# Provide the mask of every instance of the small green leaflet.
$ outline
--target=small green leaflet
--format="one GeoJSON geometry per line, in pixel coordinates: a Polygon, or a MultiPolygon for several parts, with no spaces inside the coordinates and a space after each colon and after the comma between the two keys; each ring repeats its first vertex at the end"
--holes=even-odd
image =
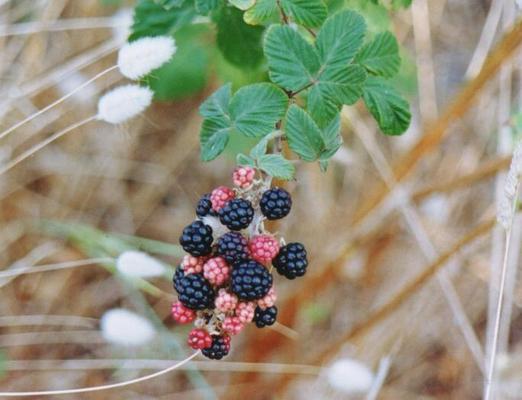
{"type": "MultiPolygon", "coordinates": [[[[327,8],[322,0],[279,0],[280,6],[286,15],[298,24],[310,28],[319,27],[323,22],[327,15],[327,8]]],[[[268,22],[274,15],[278,13],[278,0],[258,0],[253,7],[246,12],[244,18],[247,23],[257,25],[268,22]]]]}
{"type": "Polygon", "coordinates": [[[229,0],[229,3],[233,5],[235,7],[243,11],[248,9],[254,5],[255,4],[255,0],[229,0]]]}
{"type": "Polygon", "coordinates": [[[287,160],[282,156],[278,154],[265,154],[258,158],[258,167],[269,175],[281,179],[288,180],[292,179],[295,173],[295,166],[288,160],[287,160]]]}
{"type": "Polygon", "coordinates": [[[219,0],[195,0],[195,8],[198,14],[205,15],[209,14],[209,12],[217,8],[219,4],[219,0]]]}
{"type": "Polygon", "coordinates": [[[394,36],[389,32],[384,32],[376,35],[374,39],[368,43],[364,45],[356,55],[355,62],[361,65],[371,74],[388,78],[395,76],[399,70],[400,65],[399,46],[394,36]]]}
{"type": "Polygon", "coordinates": [[[140,0],[134,10],[133,23],[129,40],[132,41],[142,37],[150,36],[171,35],[182,27],[187,25],[191,22],[195,15],[195,10],[192,2],[184,2],[181,7],[174,7],[167,9],[161,5],[152,0],[140,0]]]}
{"type": "Polygon", "coordinates": [[[185,0],[154,0],[154,2],[160,5],[167,10],[168,10],[174,7],[181,7],[185,0]]]}
{"type": "Polygon", "coordinates": [[[411,115],[408,102],[401,97],[391,85],[381,78],[375,77],[369,77],[366,82],[364,87],[363,98],[367,108],[376,120],[380,128],[385,134],[392,135],[399,135],[405,132],[409,125],[411,120],[411,115]]]}
{"type": "Polygon", "coordinates": [[[217,44],[225,59],[231,63],[238,66],[251,69],[259,65],[263,61],[262,36],[265,28],[257,26],[252,26],[245,23],[243,19],[243,13],[238,9],[231,7],[223,7],[217,17],[217,44]]]}
{"type": "Polygon", "coordinates": [[[366,29],[364,19],[357,13],[350,11],[341,11],[326,20],[317,36],[315,47],[310,44],[297,32],[287,26],[273,26],[268,30],[264,44],[265,54],[268,60],[270,78],[274,82],[290,91],[295,92],[310,88],[308,99],[309,103],[308,108],[317,124],[322,128],[329,124],[338,113],[342,104],[354,104],[362,96],[362,87],[366,78],[365,70],[361,66],[350,65],[362,44],[366,29]]]}
{"type": "Polygon", "coordinates": [[[204,161],[209,161],[217,157],[224,150],[231,132],[238,132],[249,137],[263,137],[274,130],[276,122],[282,118],[288,105],[288,99],[284,92],[271,83],[259,83],[245,86],[239,90],[231,98],[231,85],[227,84],[219,89],[201,105],[200,112],[204,119],[200,134],[201,148],[201,156],[204,161]]]}
{"type": "Polygon", "coordinates": [[[255,167],[255,160],[254,160],[250,157],[244,154],[240,153],[236,156],[236,162],[238,165],[245,166],[255,167]]]}
{"type": "Polygon", "coordinates": [[[342,144],[342,139],[340,135],[340,120],[339,116],[333,119],[331,123],[325,128],[321,130],[312,118],[306,111],[295,105],[291,105],[287,113],[285,131],[290,148],[302,159],[309,162],[318,160],[325,161],[332,157],[342,144]]]}

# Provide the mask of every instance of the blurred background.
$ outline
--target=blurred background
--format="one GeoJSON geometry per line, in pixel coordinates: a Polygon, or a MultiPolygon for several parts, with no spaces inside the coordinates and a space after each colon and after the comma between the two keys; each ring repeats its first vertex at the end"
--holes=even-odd
{"type": "MultiPolygon", "coordinates": [[[[295,331],[248,328],[233,339],[233,353],[222,362],[198,362],[148,382],[114,390],[70,396],[65,398],[106,399],[245,399],[448,399],[480,399],[483,391],[484,364],[488,354],[505,234],[495,223],[495,204],[515,141],[522,133],[522,31],[519,8],[513,0],[414,0],[411,8],[389,9],[365,0],[344,0],[367,17],[371,31],[393,30],[401,43],[402,67],[396,86],[409,99],[414,116],[411,128],[401,137],[384,137],[361,106],[343,111],[343,145],[325,175],[314,165],[297,164],[297,180],[284,184],[295,200],[291,216],[272,228],[288,238],[307,244],[311,262],[307,276],[292,282],[277,278],[279,322],[295,331]],[[327,365],[342,359],[356,360],[359,367],[372,375],[372,393],[354,393],[333,383],[327,365]]],[[[230,185],[235,153],[253,144],[238,140],[230,142],[226,157],[206,164],[199,161],[199,104],[221,83],[231,81],[235,86],[267,79],[264,65],[244,71],[227,62],[214,45],[214,28],[201,22],[175,32],[178,53],[149,80],[158,101],[143,115],[119,127],[98,122],[90,123],[49,146],[0,177],[0,391],[23,391],[83,387],[131,379],[166,367],[190,354],[184,342],[188,328],[173,325],[169,308],[174,297],[169,274],[148,281],[127,279],[115,272],[113,259],[126,249],[143,249],[174,268],[180,262],[179,233],[193,219],[196,200],[220,184],[230,185]],[[145,343],[129,347],[110,340],[100,327],[100,318],[111,309],[131,310],[155,335],[145,343]]],[[[11,126],[115,64],[116,52],[128,36],[135,1],[101,0],[0,0],[0,130],[11,126]]],[[[522,281],[516,267],[520,265],[521,217],[515,222],[497,359],[499,399],[522,399],[522,281]]],[[[53,133],[93,114],[100,94],[125,79],[115,70],[79,91],[72,98],[0,140],[0,164],[5,162],[53,133]]],[[[133,324],[125,320],[121,328],[132,334],[133,324]]],[[[353,370],[345,380],[359,379],[353,370]]]]}

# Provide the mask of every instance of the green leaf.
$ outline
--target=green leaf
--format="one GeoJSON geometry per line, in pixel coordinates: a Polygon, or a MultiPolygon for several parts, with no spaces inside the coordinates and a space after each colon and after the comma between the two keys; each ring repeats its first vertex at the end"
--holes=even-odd
{"type": "Polygon", "coordinates": [[[134,10],[133,23],[130,36],[129,41],[135,40],[141,37],[165,35],[171,35],[182,27],[187,25],[191,22],[195,15],[194,5],[190,2],[186,2],[180,7],[174,7],[167,10],[162,5],[157,3],[152,0],[140,0],[134,10]]]}
{"type": "Polygon", "coordinates": [[[255,164],[255,160],[245,154],[239,153],[236,157],[236,162],[238,165],[254,167],[256,166],[255,164]]]}
{"type": "Polygon", "coordinates": [[[261,156],[258,160],[258,167],[268,174],[276,178],[287,180],[293,179],[295,172],[295,168],[293,164],[288,160],[278,154],[270,154],[261,156]]]}
{"type": "Polygon", "coordinates": [[[185,0],[154,0],[154,2],[160,5],[167,10],[168,10],[175,7],[181,7],[183,4],[185,0]]]}
{"type": "Polygon", "coordinates": [[[342,104],[352,105],[361,97],[363,90],[363,86],[367,76],[364,68],[356,65],[352,65],[339,68],[327,68],[316,83],[311,89],[308,95],[308,101],[307,108],[320,127],[326,126],[338,113],[342,104]]]}
{"type": "Polygon", "coordinates": [[[290,149],[298,155],[302,159],[306,161],[314,161],[318,159],[324,144],[323,141],[320,129],[310,116],[302,109],[295,105],[291,105],[286,116],[286,120],[285,131],[290,149]]]}
{"type": "Polygon", "coordinates": [[[195,0],[195,8],[198,14],[203,15],[208,15],[210,11],[214,10],[218,7],[219,3],[219,0],[195,0]]]}
{"type": "Polygon", "coordinates": [[[363,17],[358,13],[351,11],[342,11],[327,19],[317,35],[316,44],[321,63],[324,68],[341,67],[345,66],[352,60],[362,44],[366,30],[366,25],[363,17]]]}
{"type": "Polygon", "coordinates": [[[337,151],[341,146],[343,142],[340,132],[341,125],[340,124],[340,117],[341,116],[337,115],[326,128],[321,131],[321,136],[324,142],[325,150],[320,154],[320,159],[325,161],[331,158],[337,151]]]}
{"type": "Polygon", "coordinates": [[[262,24],[272,19],[274,15],[276,15],[278,11],[277,4],[276,0],[257,0],[254,6],[249,9],[245,12],[243,17],[245,22],[252,25],[257,25],[262,24]]]}
{"type": "Polygon", "coordinates": [[[224,149],[228,141],[232,128],[232,124],[229,112],[229,105],[231,94],[231,85],[227,84],[220,88],[205,101],[200,107],[200,114],[206,118],[203,122],[200,134],[201,154],[202,161],[210,161],[217,157],[224,149]]]}
{"type": "Polygon", "coordinates": [[[276,135],[280,135],[282,133],[279,131],[275,131],[270,134],[265,136],[251,149],[250,153],[250,157],[256,160],[262,156],[262,155],[266,154],[268,142],[273,139],[276,135]]]}
{"type": "Polygon", "coordinates": [[[389,78],[395,76],[399,70],[400,65],[399,46],[394,36],[389,32],[384,32],[376,35],[374,39],[362,47],[356,56],[355,61],[365,67],[367,71],[372,74],[389,78]]]}
{"type": "Polygon", "coordinates": [[[383,78],[371,77],[367,79],[364,87],[363,98],[366,105],[370,112],[376,120],[379,126],[384,133],[390,135],[399,135],[405,132],[409,126],[411,119],[411,115],[408,102],[401,97],[383,78]]]}
{"type": "Polygon", "coordinates": [[[229,0],[229,3],[233,5],[235,7],[243,11],[248,9],[254,5],[255,4],[255,0],[229,0]]]}
{"type": "Polygon", "coordinates": [[[245,68],[253,69],[263,61],[262,36],[265,28],[257,26],[252,26],[245,23],[243,19],[243,13],[238,9],[231,7],[223,7],[217,18],[217,44],[225,59],[233,64],[245,68]]]}
{"type": "Polygon", "coordinates": [[[327,15],[327,9],[325,4],[320,0],[280,0],[283,11],[291,17],[297,23],[309,28],[319,27],[325,19],[327,15]]]}
{"type": "Polygon", "coordinates": [[[259,137],[267,135],[275,129],[275,125],[283,116],[286,110],[288,103],[288,99],[284,92],[271,83],[260,83],[246,86],[237,91],[230,102],[230,113],[236,130],[247,136],[254,137],[259,137]]]}
{"type": "Polygon", "coordinates": [[[269,28],[265,38],[264,45],[265,54],[268,61],[270,80],[286,89],[293,91],[297,91],[310,84],[319,70],[320,66],[318,56],[313,46],[306,42],[302,36],[291,28],[287,26],[276,25],[269,28]]]}
{"type": "Polygon", "coordinates": [[[193,24],[180,29],[175,35],[176,43],[178,47],[176,54],[167,64],[152,72],[144,81],[154,92],[156,100],[169,101],[190,96],[204,89],[207,82],[210,53],[209,55],[210,50],[207,44],[209,32],[208,26],[201,24],[197,25],[193,24]]]}

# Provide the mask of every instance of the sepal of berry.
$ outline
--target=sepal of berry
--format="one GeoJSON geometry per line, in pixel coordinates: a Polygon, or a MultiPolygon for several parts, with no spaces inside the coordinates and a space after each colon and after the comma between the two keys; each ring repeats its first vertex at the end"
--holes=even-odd
{"type": "Polygon", "coordinates": [[[239,302],[235,310],[235,314],[238,318],[240,322],[244,324],[249,323],[253,320],[256,306],[254,302],[239,302]]]}
{"type": "Polygon", "coordinates": [[[219,212],[219,218],[222,224],[231,230],[238,231],[247,228],[253,220],[254,214],[254,210],[250,201],[243,199],[237,198],[228,202],[219,212]]]}
{"type": "Polygon", "coordinates": [[[203,272],[204,276],[212,285],[217,286],[221,286],[228,281],[230,273],[230,269],[226,261],[223,257],[213,257],[206,261],[203,267],[203,272]]]}
{"type": "Polygon", "coordinates": [[[276,320],[278,311],[276,306],[272,306],[263,310],[259,307],[256,307],[254,318],[253,320],[258,328],[262,328],[266,326],[269,326],[274,324],[276,320]]]}
{"type": "Polygon", "coordinates": [[[230,336],[225,334],[223,335],[212,335],[212,343],[211,347],[202,350],[202,354],[209,359],[213,359],[218,360],[224,357],[229,354],[230,348],[230,336]]]}
{"type": "Polygon", "coordinates": [[[252,258],[257,261],[264,264],[270,263],[274,257],[278,254],[279,250],[279,243],[273,236],[267,235],[259,235],[252,238],[249,242],[249,250],[252,258]]]}
{"type": "Polygon", "coordinates": [[[305,248],[301,243],[293,242],[282,247],[277,255],[272,262],[279,274],[284,276],[289,279],[293,279],[304,275],[308,266],[307,253],[305,248]]]}
{"type": "Polygon", "coordinates": [[[188,338],[188,345],[192,348],[196,350],[201,350],[211,348],[213,341],[211,336],[206,329],[195,328],[190,331],[188,338]]]}
{"type": "Polygon", "coordinates": [[[267,294],[267,295],[257,301],[257,305],[262,309],[265,309],[274,306],[277,298],[275,291],[275,288],[272,286],[270,290],[267,294]]]}
{"type": "Polygon", "coordinates": [[[213,233],[212,228],[201,221],[195,221],[183,229],[182,235],[180,237],[180,243],[184,250],[193,256],[199,257],[209,255],[212,251],[213,233]]]}
{"type": "Polygon", "coordinates": [[[237,334],[243,329],[244,325],[243,323],[238,317],[234,316],[227,316],[224,320],[222,325],[223,331],[231,335],[235,335],[237,334]]]}
{"type": "Polygon", "coordinates": [[[275,220],[283,218],[288,215],[291,209],[292,204],[292,200],[290,194],[285,190],[281,188],[275,187],[268,190],[263,193],[260,202],[260,207],[263,214],[268,220],[275,220]]]}
{"type": "Polygon", "coordinates": [[[219,238],[217,244],[217,253],[226,259],[226,261],[230,263],[234,263],[246,260],[250,258],[248,247],[248,240],[242,235],[238,232],[228,232],[219,238]]]}
{"type": "Polygon", "coordinates": [[[238,303],[238,299],[236,295],[230,293],[225,289],[220,289],[217,296],[215,300],[215,306],[217,310],[225,313],[233,311],[236,307],[238,303]]]}
{"type": "Polygon", "coordinates": [[[217,212],[227,204],[231,200],[235,198],[235,193],[232,189],[225,186],[220,186],[213,190],[210,196],[210,200],[212,205],[212,209],[217,212]]]}
{"type": "Polygon", "coordinates": [[[173,318],[177,323],[184,324],[192,322],[196,317],[195,311],[186,307],[179,301],[172,304],[171,313],[173,318]]]}
{"type": "Polygon", "coordinates": [[[203,266],[205,262],[206,258],[207,257],[195,257],[191,255],[185,255],[181,263],[181,266],[185,275],[188,274],[201,273],[203,270],[203,266]]]}
{"type": "Polygon", "coordinates": [[[255,175],[255,169],[251,167],[247,166],[237,166],[233,173],[233,181],[234,185],[242,189],[247,189],[252,186],[255,175]]]}
{"type": "Polygon", "coordinates": [[[269,271],[261,264],[254,260],[240,262],[233,265],[231,277],[231,289],[241,300],[256,300],[264,297],[269,291],[272,285],[273,279],[269,271]]]}

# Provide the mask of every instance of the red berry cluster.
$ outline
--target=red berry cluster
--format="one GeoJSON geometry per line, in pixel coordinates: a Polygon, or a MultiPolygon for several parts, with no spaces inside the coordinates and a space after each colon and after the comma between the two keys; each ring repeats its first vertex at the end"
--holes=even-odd
{"type": "Polygon", "coordinates": [[[219,359],[228,354],[231,336],[236,335],[249,323],[254,322],[258,328],[271,325],[276,321],[277,310],[275,306],[276,294],[273,284],[272,271],[275,267],[279,273],[288,277],[285,268],[292,270],[296,276],[307,267],[306,253],[297,253],[287,246],[281,245],[281,241],[265,230],[263,221],[282,218],[289,213],[291,206],[291,196],[283,189],[277,188],[267,189],[265,180],[255,180],[256,172],[255,168],[240,166],[233,172],[233,180],[236,190],[221,185],[200,199],[196,208],[197,220],[185,228],[179,242],[188,253],[183,259],[174,276],[174,286],[178,293],[179,300],[172,305],[172,315],[176,322],[183,324],[193,322],[195,327],[189,334],[188,343],[190,347],[201,350],[204,355],[213,359],[219,359]],[[300,269],[296,274],[296,261],[300,269]]]}

